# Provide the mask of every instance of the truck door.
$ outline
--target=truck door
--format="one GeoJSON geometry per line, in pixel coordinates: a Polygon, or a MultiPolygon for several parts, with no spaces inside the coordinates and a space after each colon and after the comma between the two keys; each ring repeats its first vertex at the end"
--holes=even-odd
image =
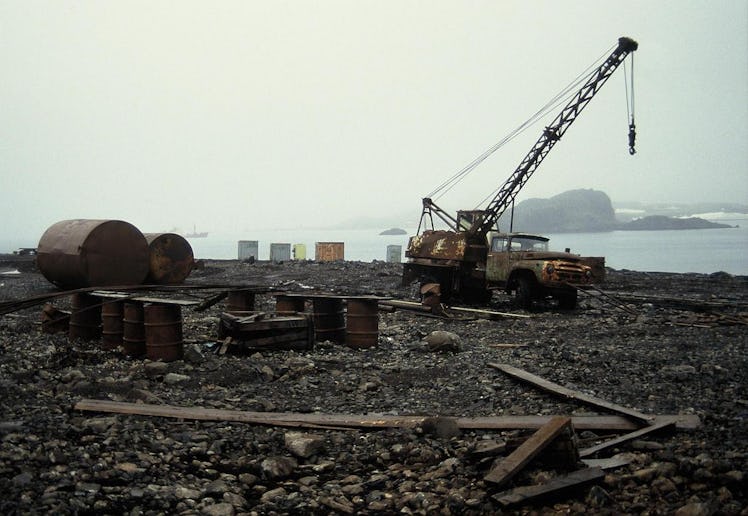
{"type": "Polygon", "coordinates": [[[486,264],[486,280],[489,287],[504,286],[508,278],[510,271],[510,259],[511,239],[504,236],[492,236],[491,243],[486,264]]]}

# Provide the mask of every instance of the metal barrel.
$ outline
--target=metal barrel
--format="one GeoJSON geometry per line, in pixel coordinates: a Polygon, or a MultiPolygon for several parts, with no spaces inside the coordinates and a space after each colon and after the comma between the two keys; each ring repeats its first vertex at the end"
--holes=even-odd
{"type": "Polygon", "coordinates": [[[305,308],[305,300],[303,297],[280,295],[276,295],[276,306],[275,310],[277,314],[291,314],[304,312],[305,308]]]}
{"type": "Polygon", "coordinates": [[[313,318],[315,330],[315,338],[318,342],[327,340],[337,343],[343,343],[345,338],[345,320],[343,308],[343,300],[339,298],[313,298],[313,318]]]}
{"type": "Polygon", "coordinates": [[[124,302],[123,315],[123,333],[122,344],[125,355],[135,357],[146,355],[144,316],[144,308],[142,302],[124,302]]]}
{"type": "Polygon", "coordinates": [[[378,325],[379,321],[378,304],[377,300],[373,299],[348,299],[347,304],[346,327],[345,339],[346,345],[352,348],[368,348],[377,346],[378,342],[378,325]]]}
{"type": "Polygon", "coordinates": [[[147,304],[144,308],[144,317],[146,348],[146,357],[151,360],[160,360],[167,362],[178,360],[183,357],[183,342],[181,310],[180,305],[156,304],[147,304]]]}
{"type": "Polygon", "coordinates": [[[61,221],[49,227],[42,236],[38,244],[36,260],[39,269],[46,279],[60,287],[71,289],[85,287],[141,284],[148,273],[149,265],[149,255],[148,244],[141,232],[134,226],[126,222],[117,220],[74,219],[61,221]]]}
{"type": "Polygon", "coordinates": [[[192,271],[194,264],[194,256],[192,248],[188,241],[180,235],[173,233],[148,233],[144,234],[149,247],[149,271],[145,282],[156,284],[182,284],[192,271]]]}
{"type": "Polygon", "coordinates": [[[69,326],[69,338],[73,339],[90,340],[97,340],[101,335],[101,305],[99,299],[87,293],[74,293],[71,302],[72,308],[69,326]]]}
{"type": "Polygon", "coordinates": [[[344,260],[344,242],[315,242],[315,261],[331,261],[344,260]]]}
{"type": "Polygon", "coordinates": [[[228,293],[226,304],[226,311],[230,313],[235,312],[240,312],[253,311],[255,306],[255,292],[247,290],[233,290],[228,293]]]}
{"type": "Polygon", "coordinates": [[[102,330],[102,348],[109,350],[115,349],[122,344],[123,340],[124,326],[123,320],[124,310],[124,301],[107,301],[102,304],[101,310],[102,330]]]}

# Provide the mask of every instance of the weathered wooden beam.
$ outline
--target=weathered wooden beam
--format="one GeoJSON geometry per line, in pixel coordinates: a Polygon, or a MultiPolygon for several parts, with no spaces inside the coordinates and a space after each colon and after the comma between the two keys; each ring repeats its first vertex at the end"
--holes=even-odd
{"type": "Polygon", "coordinates": [[[581,458],[591,456],[603,450],[610,448],[651,433],[667,428],[675,426],[675,421],[673,420],[663,419],[649,426],[645,427],[633,432],[626,434],[591,447],[580,450],[579,454],[581,458]]]}
{"type": "Polygon", "coordinates": [[[93,296],[105,299],[123,299],[148,303],[157,303],[184,306],[193,306],[198,305],[202,302],[195,300],[191,300],[171,298],[164,298],[138,295],[112,291],[93,291],[89,293],[93,296]]]}
{"type": "Polygon", "coordinates": [[[454,312],[468,314],[495,320],[495,319],[506,318],[516,318],[527,319],[532,317],[526,314],[518,314],[471,308],[449,306],[446,311],[452,311],[454,312]]]}
{"type": "Polygon", "coordinates": [[[610,457],[612,458],[596,459],[583,459],[580,461],[589,467],[598,467],[601,469],[606,470],[614,469],[630,464],[631,460],[620,457],[610,457]]]}
{"type": "Polygon", "coordinates": [[[557,477],[544,484],[529,486],[523,486],[495,494],[492,498],[505,507],[558,496],[568,492],[601,480],[605,475],[604,471],[598,467],[594,467],[578,470],[569,474],[557,477]]]}
{"type": "Polygon", "coordinates": [[[484,476],[484,480],[499,485],[505,484],[557,437],[565,430],[571,429],[571,418],[558,416],[553,418],[545,425],[538,430],[512,453],[502,460],[484,476]]]}
{"type": "MultiPolygon", "coordinates": [[[[171,405],[157,405],[138,403],[118,402],[105,400],[83,399],[74,405],[76,410],[186,419],[241,422],[283,426],[277,423],[284,422],[289,426],[308,424],[329,427],[329,426],[359,428],[411,428],[421,424],[428,416],[367,415],[345,414],[325,414],[315,413],[307,414],[284,412],[260,412],[214,409],[198,407],[182,407],[171,405]]],[[[537,429],[548,423],[553,416],[489,416],[485,417],[461,417],[456,419],[459,429],[537,429]]],[[[617,431],[633,430],[637,428],[631,421],[619,416],[575,416],[570,419],[575,428],[580,430],[617,431]]],[[[685,418],[684,423],[695,425],[693,421],[685,418]]],[[[666,418],[673,418],[681,416],[659,416],[666,418]]]]}
{"type": "MultiPolygon", "coordinates": [[[[524,314],[517,314],[470,308],[449,306],[445,308],[447,312],[454,312],[480,316],[492,319],[505,317],[512,318],[530,318],[531,316],[524,314]]],[[[433,308],[416,302],[400,300],[381,300],[379,305],[409,310],[418,312],[431,313],[433,308]]]]}
{"type": "Polygon", "coordinates": [[[646,424],[651,424],[656,417],[652,415],[647,415],[633,409],[621,406],[596,397],[592,396],[567,388],[523,370],[506,364],[492,363],[488,363],[490,367],[497,369],[512,377],[531,384],[543,390],[569,399],[573,399],[592,406],[625,415],[646,424]]]}

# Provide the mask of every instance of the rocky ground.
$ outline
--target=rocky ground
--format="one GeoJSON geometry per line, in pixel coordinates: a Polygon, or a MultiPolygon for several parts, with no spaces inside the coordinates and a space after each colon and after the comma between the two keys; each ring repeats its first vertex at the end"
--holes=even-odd
{"type": "MultiPolygon", "coordinates": [[[[118,351],[105,351],[96,343],[69,341],[66,335],[39,332],[40,305],[0,317],[0,514],[332,514],[438,514],[543,513],[748,514],[745,481],[748,456],[747,277],[609,271],[605,290],[624,306],[618,308],[583,295],[578,309],[567,313],[550,306],[527,312],[514,308],[510,299],[496,293],[489,309],[531,317],[497,319],[439,319],[401,310],[380,314],[378,347],[357,351],[324,341],[311,350],[218,355],[217,318],[224,307],[220,303],[203,312],[184,309],[185,360],[167,363],[125,357],[118,351]],[[486,364],[508,363],[562,385],[650,414],[695,414],[702,420],[699,429],[652,434],[600,454],[628,459],[629,465],[609,470],[601,483],[549,500],[504,509],[493,496],[501,490],[483,479],[495,458],[475,453],[489,442],[508,443],[505,453],[533,431],[461,430],[423,425],[412,428],[361,430],[283,427],[77,411],[73,404],[85,398],[246,411],[447,416],[572,415],[595,413],[576,402],[563,400],[512,379],[486,364]],[[438,329],[460,337],[457,349],[432,349],[423,338],[438,329]]],[[[313,287],[326,292],[412,298],[412,289],[399,286],[400,264],[343,262],[245,263],[234,261],[208,261],[188,279],[188,285],[251,284],[295,290],[313,287]]],[[[55,291],[32,267],[19,267],[20,273],[0,275],[0,302],[55,291]]],[[[539,460],[528,465],[508,486],[538,484],[563,473],[539,460]]],[[[607,436],[586,430],[576,432],[580,447],[593,445],[607,436]]],[[[258,310],[273,310],[273,296],[257,297],[258,310]]],[[[206,291],[186,290],[178,295],[207,296],[206,291]]],[[[53,301],[63,309],[67,300],[64,296],[53,301]]]]}

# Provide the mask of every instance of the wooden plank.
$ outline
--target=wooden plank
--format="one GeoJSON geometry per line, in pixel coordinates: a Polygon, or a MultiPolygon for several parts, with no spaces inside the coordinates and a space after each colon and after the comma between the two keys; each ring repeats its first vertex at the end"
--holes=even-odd
{"type": "Polygon", "coordinates": [[[587,394],[567,388],[523,370],[506,364],[488,363],[490,367],[497,369],[515,378],[534,385],[543,390],[599,408],[619,413],[635,419],[646,424],[651,424],[654,420],[655,416],[651,415],[647,415],[633,409],[627,408],[587,394]]]}
{"type": "Polygon", "coordinates": [[[675,420],[663,419],[651,425],[638,430],[604,442],[595,446],[593,446],[579,451],[580,458],[588,457],[608,448],[613,447],[637,438],[675,425],[675,420]]]}
{"type": "Polygon", "coordinates": [[[106,299],[126,299],[140,302],[187,306],[193,306],[201,304],[201,301],[170,298],[162,298],[121,293],[122,292],[100,291],[94,291],[89,293],[93,296],[106,299]]]}
{"type": "Polygon", "coordinates": [[[567,417],[558,416],[553,418],[545,425],[539,429],[519,447],[488,472],[484,477],[485,481],[501,485],[507,482],[544,449],[550,443],[564,431],[571,428],[571,419],[567,417]]]}
{"type": "Polygon", "coordinates": [[[421,312],[430,312],[432,311],[431,307],[425,306],[419,303],[412,302],[399,300],[389,300],[385,301],[380,301],[379,304],[380,305],[403,309],[411,310],[421,312]]]}
{"type": "MultiPolygon", "coordinates": [[[[173,417],[184,419],[242,422],[260,424],[273,424],[286,421],[291,426],[296,423],[313,424],[320,426],[330,426],[360,428],[412,428],[422,423],[427,416],[369,415],[343,414],[326,414],[314,413],[310,414],[225,410],[194,407],[181,407],[170,405],[155,405],[85,399],[75,405],[75,410],[143,415],[148,416],[173,417]]],[[[462,429],[538,429],[549,421],[553,416],[488,416],[490,417],[457,418],[458,427],[462,429]]],[[[573,416],[571,421],[575,428],[604,431],[608,430],[612,431],[631,430],[637,427],[630,421],[619,416],[573,416]]],[[[660,416],[666,418],[674,418],[677,416],[660,416]]]]}
{"type": "Polygon", "coordinates": [[[446,310],[473,315],[486,317],[490,319],[509,318],[518,318],[527,319],[533,317],[526,314],[518,314],[493,311],[488,310],[449,306],[446,310]]]}
{"type": "MultiPolygon", "coordinates": [[[[531,316],[524,314],[517,314],[470,308],[449,306],[445,310],[449,311],[492,318],[510,317],[511,318],[530,318],[531,316]]],[[[379,305],[416,311],[419,312],[432,312],[432,307],[425,306],[420,303],[401,300],[384,300],[379,302],[379,305]]]]}
{"type": "Polygon", "coordinates": [[[604,478],[605,474],[601,468],[594,467],[578,470],[569,474],[560,476],[553,479],[546,483],[537,485],[519,487],[493,495],[494,499],[505,507],[513,505],[526,503],[535,500],[546,499],[553,496],[559,496],[568,492],[599,481],[604,478]]]}
{"type": "Polygon", "coordinates": [[[619,457],[611,457],[613,458],[595,459],[584,459],[580,462],[582,462],[589,467],[598,467],[601,469],[606,470],[614,469],[630,464],[631,460],[619,457]]]}

